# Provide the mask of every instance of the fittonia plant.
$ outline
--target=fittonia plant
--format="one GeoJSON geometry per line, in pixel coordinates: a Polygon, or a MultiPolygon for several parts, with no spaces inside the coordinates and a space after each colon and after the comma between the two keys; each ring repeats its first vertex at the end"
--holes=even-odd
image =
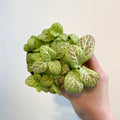
{"type": "Polygon", "coordinates": [[[95,42],[94,38],[90,35],[85,35],[80,38],[77,35],[73,34],[68,35],[64,33],[63,32],[63,27],[58,23],[53,23],[50,28],[46,29],[44,29],[40,35],[36,36],[32,36],[28,39],[27,44],[24,45],[24,51],[27,52],[27,59],[26,57],[27,63],[27,69],[31,74],[25,81],[25,82],[28,86],[36,88],[36,89],[39,93],[41,90],[45,92],[49,92],[53,94],[57,93],[57,94],[61,95],[61,93],[60,89],[64,89],[69,93],[79,93],[83,91],[84,87],[91,87],[95,86],[95,85],[99,79],[99,74],[92,70],[91,70],[83,65],[86,61],[90,59],[93,53],[95,46],[95,42]]]}

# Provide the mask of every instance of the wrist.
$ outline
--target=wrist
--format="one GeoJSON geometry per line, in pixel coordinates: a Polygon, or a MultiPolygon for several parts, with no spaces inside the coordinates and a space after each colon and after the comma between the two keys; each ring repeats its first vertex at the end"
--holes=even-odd
{"type": "Polygon", "coordinates": [[[80,106],[77,102],[77,104],[73,102],[71,102],[75,111],[78,115],[81,119],[82,117],[82,120],[115,120],[115,119],[110,109],[109,105],[94,105],[96,104],[92,105],[94,104],[88,104],[90,105],[86,104],[88,105],[83,104],[85,105],[80,104],[80,106]]]}
{"type": "Polygon", "coordinates": [[[115,120],[115,119],[110,109],[108,108],[97,108],[99,109],[91,110],[89,111],[88,116],[89,119],[87,120],[115,120]]]}

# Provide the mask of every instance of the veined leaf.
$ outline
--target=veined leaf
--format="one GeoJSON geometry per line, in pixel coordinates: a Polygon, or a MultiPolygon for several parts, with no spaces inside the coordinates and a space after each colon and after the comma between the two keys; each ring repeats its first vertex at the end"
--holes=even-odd
{"type": "Polygon", "coordinates": [[[80,46],[83,51],[83,57],[81,59],[81,64],[85,63],[86,61],[90,59],[94,51],[95,47],[95,42],[94,38],[90,35],[86,35],[82,37],[78,40],[78,45],[80,46]]]}
{"type": "Polygon", "coordinates": [[[42,73],[46,71],[47,67],[46,61],[45,63],[40,57],[38,60],[33,63],[32,67],[32,71],[35,73],[42,73]]]}
{"type": "Polygon", "coordinates": [[[51,48],[45,45],[42,45],[40,49],[40,54],[42,59],[46,62],[48,62],[52,60],[53,59],[55,59],[57,53],[55,52],[57,51],[55,51],[51,48]]]}
{"type": "Polygon", "coordinates": [[[53,80],[51,76],[47,75],[43,75],[40,81],[40,85],[44,87],[49,87],[53,84],[53,80]]]}
{"type": "Polygon", "coordinates": [[[64,56],[66,51],[70,44],[68,42],[60,41],[55,40],[55,42],[54,40],[51,44],[51,48],[55,50],[57,53],[56,59],[60,59],[64,56]]]}
{"type": "Polygon", "coordinates": [[[87,68],[88,67],[83,66],[78,70],[75,72],[79,73],[80,77],[80,79],[83,83],[84,85],[88,87],[92,87],[96,84],[99,79],[99,74],[96,72],[92,70],[87,68]]]}
{"type": "Polygon", "coordinates": [[[77,73],[73,70],[71,71],[65,76],[64,85],[65,90],[69,93],[78,93],[82,92],[84,86],[82,82],[81,82],[79,78],[79,74],[77,73]]]}
{"type": "Polygon", "coordinates": [[[49,70],[52,74],[57,75],[61,73],[61,63],[57,60],[56,60],[52,62],[48,62],[48,66],[49,70]]]}
{"type": "Polygon", "coordinates": [[[69,63],[72,68],[78,68],[81,62],[83,52],[81,48],[79,46],[75,45],[70,45],[65,54],[65,57],[66,59],[69,63]]]}
{"type": "Polygon", "coordinates": [[[34,80],[34,76],[33,75],[29,75],[31,76],[27,77],[26,81],[25,79],[25,84],[31,87],[37,87],[39,84],[40,83],[34,80]]]}

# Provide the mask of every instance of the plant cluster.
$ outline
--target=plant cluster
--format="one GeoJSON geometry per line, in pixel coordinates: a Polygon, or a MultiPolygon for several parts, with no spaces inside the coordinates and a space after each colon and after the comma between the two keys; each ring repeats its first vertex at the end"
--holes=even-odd
{"type": "Polygon", "coordinates": [[[60,95],[61,95],[61,93],[60,89],[64,89],[69,93],[79,93],[83,91],[85,85],[87,87],[92,87],[96,84],[99,79],[99,74],[83,65],[86,61],[90,59],[93,53],[95,46],[95,42],[94,38],[90,35],[85,35],[80,38],[77,35],[73,34],[68,35],[64,33],[63,34],[63,29],[62,25],[58,23],[53,23],[50,28],[46,29],[44,29],[40,35],[36,36],[32,36],[28,39],[27,44],[24,45],[24,51],[28,53],[26,58],[27,62],[27,69],[31,74],[25,81],[25,82],[28,86],[36,88],[36,89],[39,93],[41,90],[45,92],[49,92],[54,94],[56,93],[60,95]]]}

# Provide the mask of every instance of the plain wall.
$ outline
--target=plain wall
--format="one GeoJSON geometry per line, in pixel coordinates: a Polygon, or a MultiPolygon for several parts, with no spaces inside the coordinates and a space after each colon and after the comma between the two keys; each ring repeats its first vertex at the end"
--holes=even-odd
{"type": "Polygon", "coordinates": [[[25,59],[26,59],[26,55],[23,50],[23,46],[31,35],[36,35],[40,34],[43,29],[49,27],[52,23],[56,22],[60,22],[64,28],[64,32],[68,34],[74,33],[78,35],[79,37],[85,34],[90,34],[94,36],[96,41],[95,55],[96,55],[100,64],[104,70],[109,76],[110,80],[109,85],[109,92],[111,108],[116,118],[116,120],[120,119],[119,115],[120,105],[120,52],[120,8],[120,0],[0,0],[0,120],[63,120],[79,120],[72,107],[68,100],[61,96],[43,93],[37,93],[34,88],[27,87],[24,83],[25,79],[29,74],[27,71],[25,59]]]}

